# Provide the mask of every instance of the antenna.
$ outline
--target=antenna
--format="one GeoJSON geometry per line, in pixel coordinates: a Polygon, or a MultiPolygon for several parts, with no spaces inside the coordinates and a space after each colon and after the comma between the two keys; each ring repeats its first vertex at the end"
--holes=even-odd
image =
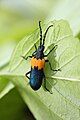
{"type": "Polygon", "coordinates": [[[41,21],[39,21],[39,25],[40,31],[40,47],[42,44],[42,30],[41,25],[41,21]]]}
{"type": "Polygon", "coordinates": [[[52,25],[50,25],[46,30],[46,31],[43,38],[43,44],[44,46],[45,39],[48,31],[50,27],[54,26],[52,25]]]}

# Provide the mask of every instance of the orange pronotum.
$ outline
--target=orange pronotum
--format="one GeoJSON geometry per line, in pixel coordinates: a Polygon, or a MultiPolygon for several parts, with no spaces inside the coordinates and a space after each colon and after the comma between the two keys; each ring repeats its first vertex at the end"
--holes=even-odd
{"type": "Polygon", "coordinates": [[[37,59],[33,57],[32,56],[31,62],[31,66],[32,68],[37,67],[38,67],[38,70],[42,69],[43,68],[44,68],[45,63],[45,59],[37,59]]]}

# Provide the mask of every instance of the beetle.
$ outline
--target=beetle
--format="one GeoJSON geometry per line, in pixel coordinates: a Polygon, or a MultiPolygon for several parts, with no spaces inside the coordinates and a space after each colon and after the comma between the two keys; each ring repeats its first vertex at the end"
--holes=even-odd
{"type": "Polygon", "coordinates": [[[35,45],[34,43],[35,49],[35,50],[32,55],[33,56],[26,56],[28,57],[22,56],[26,61],[28,58],[31,58],[31,70],[25,74],[28,79],[29,79],[29,83],[32,89],[36,91],[37,90],[41,87],[43,81],[44,79],[44,87],[46,90],[47,91],[51,93],[47,87],[46,86],[46,78],[44,73],[45,63],[48,62],[51,70],[54,71],[58,71],[61,69],[55,70],[53,69],[49,60],[47,59],[46,61],[45,57],[46,57],[54,50],[57,45],[56,45],[51,49],[47,55],[44,55],[45,44],[44,46],[46,36],[48,31],[52,26],[53,28],[53,25],[50,25],[46,30],[44,34],[44,36],[42,36],[42,34],[41,21],[39,21],[40,36],[40,43],[37,49],[36,43],[35,45]],[[30,74],[30,77],[27,75],[30,74]]]}

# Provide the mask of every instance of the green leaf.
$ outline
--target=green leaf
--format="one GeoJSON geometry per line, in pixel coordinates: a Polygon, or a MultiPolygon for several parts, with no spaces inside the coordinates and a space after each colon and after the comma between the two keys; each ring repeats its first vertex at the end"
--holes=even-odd
{"type": "Polygon", "coordinates": [[[10,120],[8,119],[13,120],[25,120],[31,118],[29,117],[33,118],[32,117],[28,115],[29,113],[29,112],[26,105],[19,94],[16,89],[11,90],[8,94],[6,94],[0,101],[0,119],[3,120],[10,120]],[[27,113],[28,111],[28,114],[27,113]]]}
{"type": "Polygon", "coordinates": [[[56,4],[53,4],[53,9],[51,11],[51,15],[49,15],[48,20],[53,20],[54,19],[58,20],[61,19],[65,19],[69,22],[74,34],[77,35],[80,31],[80,16],[79,18],[80,14],[79,10],[80,8],[80,0],[77,0],[77,2],[73,0],[69,1],[70,0],[60,0],[57,2],[56,0],[56,4]]]}
{"type": "Polygon", "coordinates": [[[53,21],[45,25],[42,26],[44,32],[48,26],[52,24],[53,24],[53,26],[49,31],[46,37],[45,46],[45,53],[47,53],[54,45],[58,45],[56,49],[53,51],[51,53],[48,57],[48,58],[50,61],[53,68],[56,69],[60,68],[62,70],[55,73],[56,72],[51,72],[50,68],[48,64],[46,64],[45,69],[45,73],[47,80],[47,88],[51,90],[52,90],[53,94],[51,94],[43,89],[42,87],[37,91],[36,92],[32,90],[28,84],[27,85],[28,82],[26,77],[24,77],[25,73],[30,70],[30,65],[29,61],[30,60],[26,61],[21,58],[21,55],[26,56],[31,55],[31,54],[34,50],[34,44],[35,42],[38,46],[39,40],[39,30],[37,30],[29,36],[26,37],[22,40],[19,43],[16,47],[12,56],[10,66],[10,72],[5,76],[9,78],[8,79],[12,80],[14,84],[15,84],[26,103],[27,104],[34,115],[36,119],[41,120],[42,118],[48,120],[68,120],[70,119],[75,120],[79,120],[80,118],[80,92],[80,66],[79,68],[80,62],[80,43],[78,39],[73,37],[72,31],[71,30],[67,21],[62,20],[58,21],[53,21]]]}
{"type": "Polygon", "coordinates": [[[14,86],[11,81],[7,78],[6,79],[5,75],[3,75],[1,76],[0,74],[0,99],[3,97],[10,91],[14,88],[14,86]]]}
{"type": "Polygon", "coordinates": [[[37,93],[37,92],[32,91],[32,90],[28,84],[25,77],[24,76],[24,80],[23,82],[23,77],[13,77],[13,79],[12,79],[14,84],[16,84],[16,86],[20,89],[18,89],[25,102],[28,106],[35,117],[37,119],[41,120],[42,118],[48,120],[53,120],[54,117],[55,119],[56,120],[63,120],[59,117],[58,116],[58,115],[51,111],[47,105],[46,107],[46,105],[37,93]]]}
{"type": "MultiPolygon", "coordinates": [[[[31,21],[27,19],[25,19],[27,18],[23,16],[25,15],[22,15],[17,11],[12,12],[12,6],[10,9],[7,5],[7,8],[5,5],[1,5],[0,3],[0,19],[1,17],[0,22],[0,32],[1,30],[0,35],[0,44],[4,42],[8,42],[7,43],[11,41],[18,41],[19,40],[25,35],[33,30],[33,26],[31,25],[31,21]]],[[[14,6],[13,9],[15,9],[14,6]]]]}
{"type": "Polygon", "coordinates": [[[8,43],[1,45],[0,46],[0,52],[1,50],[0,57],[0,73],[1,71],[4,67],[8,66],[12,52],[15,46],[15,43],[13,42],[8,42],[8,43]]]}
{"type": "MultiPolygon", "coordinates": [[[[4,74],[8,72],[9,68],[9,64],[11,55],[14,47],[14,43],[12,42],[8,42],[8,44],[3,44],[5,45],[0,46],[0,52],[1,50],[0,57],[0,74],[4,74]]],[[[1,76],[3,77],[0,77],[0,99],[5,95],[11,90],[15,87],[14,86],[8,78],[5,78],[5,76],[1,76]]]]}

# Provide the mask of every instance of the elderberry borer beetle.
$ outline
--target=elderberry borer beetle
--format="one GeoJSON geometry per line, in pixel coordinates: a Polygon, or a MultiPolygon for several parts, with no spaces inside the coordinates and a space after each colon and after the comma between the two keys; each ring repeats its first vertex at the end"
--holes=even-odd
{"type": "Polygon", "coordinates": [[[44,34],[44,36],[42,36],[42,34],[41,21],[39,21],[40,35],[40,46],[39,44],[38,49],[36,45],[34,45],[35,47],[35,52],[33,52],[32,56],[27,56],[28,57],[22,56],[26,61],[29,57],[31,58],[31,70],[30,71],[26,73],[26,77],[29,79],[29,83],[31,87],[33,90],[38,90],[41,86],[44,78],[44,88],[48,91],[50,92],[48,88],[46,86],[46,78],[44,72],[45,63],[48,62],[51,70],[54,71],[60,71],[60,69],[56,70],[53,69],[49,60],[47,59],[46,61],[45,58],[46,57],[55,49],[56,45],[51,49],[47,55],[44,55],[44,51],[45,47],[44,45],[46,36],[49,29],[50,28],[54,26],[52,25],[50,25],[46,30],[44,34]],[[30,74],[30,77],[27,75],[30,74]]]}

